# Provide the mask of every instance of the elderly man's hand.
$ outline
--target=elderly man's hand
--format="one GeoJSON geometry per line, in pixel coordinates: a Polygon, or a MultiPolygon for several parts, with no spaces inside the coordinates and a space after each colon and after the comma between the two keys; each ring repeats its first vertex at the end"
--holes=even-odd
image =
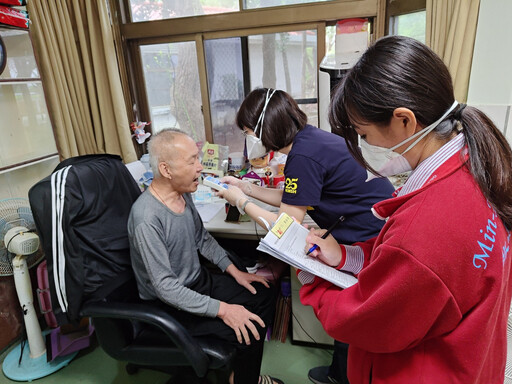
{"type": "Polygon", "coordinates": [[[242,286],[248,289],[252,294],[256,294],[256,290],[252,283],[254,282],[258,282],[262,284],[269,289],[269,285],[267,279],[262,276],[241,271],[233,264],[230,264],[225,271],[229,274],[242,286]]]}
{"type": "Polygon", "coordinates": [[[233,304],[228,304],[224,302],[221,302],[217,316],[227,325],[234,330],[239,343],[244,343],[250,346],[251,342],[249,332],[251,332],[255,339],[259,341],[260,336],[254,322],[258,323],[261,327],[265,327],[265,324],[259,316],[251,312],[241,305],[233,304]]]}
{"type": "Polygon", "coordinates": [[[245,272],[241,272],[233,276],[239,284],[249,290],[252,294],[256,294],[256,290],[252,284],[253,282],[257,282],[262,284],[269,289],[269,285],[267,279],[262,276],[250,273],[245,272]]]}

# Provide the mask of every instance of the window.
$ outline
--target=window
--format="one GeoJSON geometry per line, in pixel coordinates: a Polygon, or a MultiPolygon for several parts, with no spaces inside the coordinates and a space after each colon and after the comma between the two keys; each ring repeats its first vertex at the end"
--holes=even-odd
{"type": "Polygon", "coordinates": [[[205,141],[204,122],[201,110],[201,100],[195,43],[191,42],[144,45],[140,47],[144,71],[145,86],[150,112],[151,129],[155,133],[166,128],[175,128],[183,130],[192,136],[196,142],[205,141]]]}
{"type": "MultiPolygon", "coordinates": [[[[134,22],[186,17],[204,15],[219,14],[240,11],[239,4],[239,0],[136,0],[129,0],[131,19],[134,22]]],[[[326,2],[334,0],[243,0],[243,9],[247,10],[290,5],[326,2]]]]}
{"type": "Polygon", "coordinates": [[[336,29],[336,25],[331,25],[333,26],[326,26],[325,30],[326,40],[325,45],[326,43],[326,47],[325,51],[326,55],[331,55],[331,56],[335,54],[335,45],[336,29]]]}
{"type": "MultiPolygon", "coordinates": [[[[185,130],[198,142],[206,141],[229,146],[231,152],[242,151],[244,140],[235,122],[237,111],[245,96],[256,87],[271,87],[287,91],[307,114],[309,123],[318,126],[318,65],[328,50],[333,50],[336,20],[364,15],[373,23],[378,16],[377,0],[193,0],[185,2],[176,0],[118,0],[117,7],[126,22],[120,28],[128,64],[126,86],[131,89],[129,104],[134,104],[138,120],[151,121],[149,128],[154,132],[167,127],[175,127],[185,130]],[[139,23],[148,19],[155,22],[139,23]]],[[[381,14],[381,26],[386,18],[381,14]]]]}
{"type": "Polygon", "coordinates": [[[317,32],[312,30],[303,30],[284,33],[279,33],[251,36],[249,38],[249,60],[251,72],[251,89],[258,87],[275,88],[283,90],[290,94],[308,116],[309,123],[318,126],[317,86],[317,67],[316,63],[317,51],[317,32]]]}
{"type": "Polygon", "coordinates": [[[249,36],[249,59],[250,67],[251,89],[262,86],[284,90],[296,99],[316,98],[316,80],[317,70],[315,61],[317,44],[316,37],[316,31],[310,30],[296,31],[249,36]]]}
{"type": "Polygon", "coordinates": [[[388,31],[389,35],[399,35],[411,37],[425,43],[426,31],[426,0],[387,0],[388,31]]]}
{"type": "Polygon", "coordinates": [[[0,145],[0,182],[3,186],[0,191],[0,198],[17,197],[25,196],[30,186],[42,177],[34,175],[49,174],[58,161],[57,150],[51,123],[47,109],[40,76],[34,56],[28,31],[12,29],[0,29],[0,35],[5,44],[7,56],[6,66],[0,77],[0,116],[2,116],[2,125],[0,145]]]}
{"type": "Polygon", "coordinates": [[[244,9],[251,9],[267,7],[281,6],[285,5],[302,4],[322,2],[329,1],[333,0],[244,0],[244,9]]]}
{"type": "Polygon", "coordinates": [[[390,34],[395,35],[399,35],[411,37],[425,43],[426,27],[426,11],[421,11],[390,17],[390,34]]]}
{"type": "Polygon", "coordinates": [[[247,38],[237,38],[215,39],[205,41],[205,48],[209,95],[213,137],[213,142],[222,145],[228,145],[231,152],[243,152],[243,135],[235,123],[236,113],[245,96],[244,82],[247,80],[248,74],[244,72],[243,56],[246,51],[247,38]]]}
{"type": "Polygon", "coordinates": [[[185,17],[211,14],[215,14],[238,11],[239,9],[239,0],[130,0],[131,13],[133,22],[185,17]]]}
{"type": "Polygon", "coordinates": [[[205,47],[213,137],[215,143],[229,146],[231,151],[242,151],[244,141],[240,130],[235,124],[236,114],[246,94],[258,87],[275,88],[287,91],[299,104],[306,113],[311,124],[317,125],[318,121],[317,113],[316,56],[316,30],[303,30],[233,38],[205,40],[205,47]]]}

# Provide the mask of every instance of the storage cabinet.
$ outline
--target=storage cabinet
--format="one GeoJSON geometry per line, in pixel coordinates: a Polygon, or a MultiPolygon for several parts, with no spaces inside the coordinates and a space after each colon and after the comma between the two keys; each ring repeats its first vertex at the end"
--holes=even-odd
{"type": "MultiPolygon", "coordinates": [[[[28,198],[28,191],[30,187],[50,173],[58,163],[57,149],[38,68],[34,55],[30,35],[27,30],[0,27],[4,62],[0,62],[0,146],[0,200],[12,198],[28,198]]],[[[0,341],[0,351],[13,342],[21,333],[23,317],[15,288],[11,268],[0,268],[0,341]]],[[[10,266],[11,260],[10,255],[4,250],[0,254],[0,266],[10,266]]],[[[35,265],[29,265],[33,291],[37,286],[35,265]]],[[[3,249],[3,238],[0,238],[0,249],[3,249]]],[[[39,305],[35,304],[36,311],[39,312],[39,305]]],[[[33,292],[35,301],[38,296],[33,292]]],[[[4,233],[0,231],[0,237],[4,233]]]]}
{"type": "Polygon", "coordinates": [[[7,60],[3,71],[0,75],[0,120],[2,128],[0,132],[0,198],[27,197],[28,189],[39,180],[50,173],[58,163],[57,149],[39,71],[34,55],[30,35],[27,30],[0,28],[0,36],[3,40],[7,60]]]}

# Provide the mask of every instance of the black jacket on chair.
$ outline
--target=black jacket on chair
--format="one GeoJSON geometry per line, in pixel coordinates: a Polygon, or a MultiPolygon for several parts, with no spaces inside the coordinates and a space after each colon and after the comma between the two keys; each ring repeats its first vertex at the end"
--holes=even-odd
{"type": "Polygon", "coordinates": [[[106,154],[78,156],[62,161],[50,175],[33,186],[29,192],[29,201],[44,250],[47,262],[53,311],[59,324],[76,323],[80,320],[79,310],[85,301],[102,299],[133,276],[130,260],[128,237],[126,225],[131,206],[141,192],[135,181],[119,156],[106,154]]]}

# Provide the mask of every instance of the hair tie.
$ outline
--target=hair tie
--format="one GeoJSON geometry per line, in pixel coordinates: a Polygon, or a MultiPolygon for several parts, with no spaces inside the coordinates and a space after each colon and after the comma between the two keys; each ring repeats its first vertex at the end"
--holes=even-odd
{"type": "Polygon", "coordinates": [[[461,103],[460,103],[457,110],[454,112],[453,116],[456,120],[460,120],[461,119],[463,110],[466,108],[467,104],[461,103]]]}

